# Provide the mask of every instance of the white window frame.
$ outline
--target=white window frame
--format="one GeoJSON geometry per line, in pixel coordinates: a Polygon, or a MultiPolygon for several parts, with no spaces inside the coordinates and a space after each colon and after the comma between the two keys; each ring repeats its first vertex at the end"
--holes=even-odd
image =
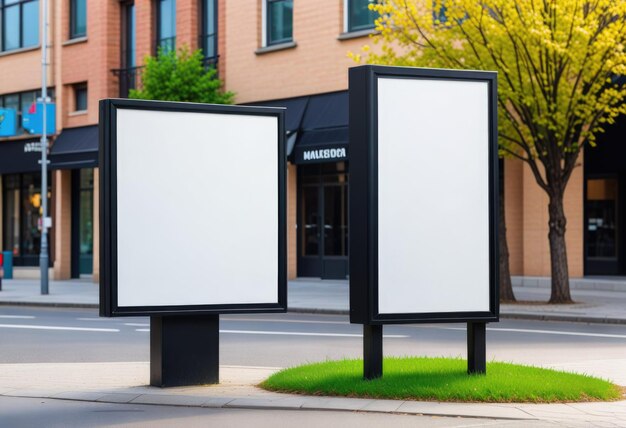
{"type": "Polygon", "coordinates": [[[373,31],[375,27],[363,29],[357,30],[350,30],[349,25],[349,17],[350,9],[349,11],[350,4],[349,4],[351,0],[343,0],[343,33],[347,34],[348,33],[352,33],[366,31],[373,31]]]}
{"type": "Polygon", "coordinates": [[[266,47],[268,46],[267,41],[267,0],[261,0],[262,6],[262,32],[261,45],[262,47],[266,47]]]}

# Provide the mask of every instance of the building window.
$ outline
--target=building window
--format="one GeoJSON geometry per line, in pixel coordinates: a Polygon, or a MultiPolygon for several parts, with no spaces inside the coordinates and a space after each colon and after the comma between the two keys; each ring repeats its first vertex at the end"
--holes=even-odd
{"type": "Polygon", "coordinates": [[[86,111],[88,105],[87,88],[87,84],[83,83],[84,84],[79,84],[74,86],[75,111],[86,111]]]}
{"type": "Polygon", "coordinates": [[[86,0],[70,0],[70,38],[86,37],[87,21],[86,4],[86,0]]]}
{"type": "Polygon", "coordinates": [[[136,66],[136,55],[135,51],[136,37],[135,14],[135,7],[134,2],[129,2],[122,5],[122,57],[121,59],[123,68],[131,68],[136,66]]]}
{"type": "Polygon", "coordinates": [[[210,59],[215,59],[217,56],[217,0],[202,0],[201,9],[201,26],[200,45],[205,58],[210,59]]]}
{"type": "Polygon", "coordinates": [[[374,28],[375,24],[374,23],[377,16],[377,13],[369,9],[369,5],[377,2],[374,0],[346,0],[346,32],[352,32],[374,28]]]}
{"type": "Polygon", "coordinates": [[[39,0],[0,0],[0,51],[7,51],[34,46],[39,43],[39,0]]]}
{"type": "Polygon", "coordinates": [[[266,44],[267,46],[290,42],[293,38],[293,0],[267,0],[266,7],[266,44]]]}
{"type": "Polygon", "coordinates": [[[135,6],[133,0],[121,3],[121,49],[120,68],[112,72],[119,78],[119,96],[122,98],[128,98],[130,90],[137,88],[138,72],[138,68],[136,62],[136,25],[135,6]]]}
{"type": "Polygon", "coordinates": [[[161,50],[168,52],[175,49],[176,21],[176,4],[175,0],[157,0],[158,4],[157,11],[157,35],[156,48],[157,52],[161,50]]]}

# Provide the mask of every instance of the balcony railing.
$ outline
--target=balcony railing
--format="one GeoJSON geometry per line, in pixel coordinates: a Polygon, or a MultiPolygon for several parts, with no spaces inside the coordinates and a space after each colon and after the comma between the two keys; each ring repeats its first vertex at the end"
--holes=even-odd
{"type": "MultiPolygon", "coordinates": [[[[119,80],[119,98],[128,98],[131,89],[137,89],[141,87],[141,76],[144,66],[136,67],[110,70],[119,80]]],[[[219,56],[215,56],[211,57],[205,57],[203,60],[203,66],[208,69],[210,67],[217,69],[219,56]]]]}
{"type": "Polygon", "coordinates": [[[130,67],[132,68],[119,69],[115,69],[111,70],[114,75],[119,78],[119,98],[128,98],[129,93],[131,89],[135,89],[139,87],[140,74],[143,67],[130,67]]]}
{"type": "Polygon", "coordinates": [[[218,61],[219,57],[217,54],[216,56],[206,57],[203,58],[203,64],[205,68],[207,68],[211,67],[216,69],[217,71],[218,67],[218,61]]]}

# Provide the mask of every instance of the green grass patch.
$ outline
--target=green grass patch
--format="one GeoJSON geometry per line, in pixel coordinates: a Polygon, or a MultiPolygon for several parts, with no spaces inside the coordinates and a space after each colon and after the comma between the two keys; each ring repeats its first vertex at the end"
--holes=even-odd
{"type": "Polygon", "coordinates": [[[487,363],[487,375],[467,375],[467,360],[451,358],[408,357],[404,358],[384,358],[383,378],[367,381],[362,378],[363,360],[326,361],[285,369],[271,376],[259,386],[266,390],[317,395],[413,400],[468,402],[521,402],[544,403],[557,402],[606,401],[623,398],[621,388],[607,381],[589,376],[521,365],[497,362],[487,363]]]}

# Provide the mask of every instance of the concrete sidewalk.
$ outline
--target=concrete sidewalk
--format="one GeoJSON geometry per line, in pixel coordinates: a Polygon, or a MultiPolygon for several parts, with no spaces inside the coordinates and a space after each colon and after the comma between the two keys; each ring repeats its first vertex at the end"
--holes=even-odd
{"type": "Polygon", "coordinates": [[[252,409],[326,410],[431,415],[455,417],[475,417],[495,419],[535,420],[575,427],[601,426],[605,427],[626,426],[626,401],[546,404],[486,403],[452,403],[309,396],[268,392],[254,386],[279,369],[274,368],[231,366],[220,367],[221,384],[210,386],[169,388],[164,389],[147,386],[149,375],[149,363],[135,362],[114,363],[55,363],[33,364],[0,364],[0,395],[10,397],[30,397],[116,403],[149,404],[219,408],[252,409]]]}
{"type": "MultiPolygon", "coordinates": [[[[626,288],[622,287],[624,283],[622,279],[613,282],[604,279],[601,281],[589,280],[589,286],[580,283],[570,291],[576,303],[569,305],[550,305],[545,303],[549,299],[550,289],[538,282],[531,282],[513,287],[518,300],[526,303],[501,305],[501,318],[532,319],[602,323],[626,324],[626,288]],[[603,284],[601,288],[596,287],[598,283],[603,284]]],[[[88,278],[74,280],[50,282],[48,295],[41,295],[38,279],[26,279],[3,280],[3,287],[0,293],[0,305],[32,305],[70,307],[97,307],[99,299],[99,288],[88,278]]],[[[347,281],[310,279],[299,278],[288,282],[288,311],[298,312],[347,314],[349,305],[349,287],[347,281]]]]}

